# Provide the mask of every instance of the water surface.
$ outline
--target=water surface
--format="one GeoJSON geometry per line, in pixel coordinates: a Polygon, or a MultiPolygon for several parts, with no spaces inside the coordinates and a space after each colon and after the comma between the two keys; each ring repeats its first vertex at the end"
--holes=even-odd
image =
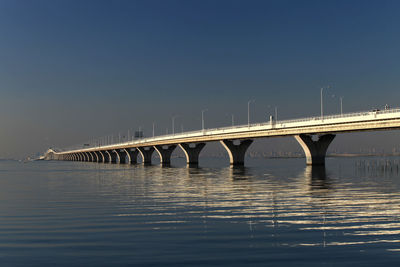
{"type": "Polygon", "coordinates": [[[34,162],[30,163],[0,162],[0,266],[213,266],[347,266],[351,265],[372,266],[387,264],[393,265],[400,261],[400,189],[399,158],[328,158],[326,168],[315,168],[305,167],[305,159],[248,159],[246,168],[229,168],[226,160],[214,159],[202,159],[200,168],[187,168],[182,159],[174,159],[172,167],[129,165],[118,165],[78,162],[34,162]]]}

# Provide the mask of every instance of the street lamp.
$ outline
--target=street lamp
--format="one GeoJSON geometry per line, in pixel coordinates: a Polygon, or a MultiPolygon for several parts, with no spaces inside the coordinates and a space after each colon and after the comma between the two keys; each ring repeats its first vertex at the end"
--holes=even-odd
{"type": "MultiPolygon", "coordinates": [[[[278,109],[276,105],[274,108],[274,113],[275,113],[274,117],[275,119],[273,120],[277,121],[278,113],[278,109]]],[[[268,109],[272,108],[269,104],[267,107],[268,109]]],[[[270,115],[272,115],[271,113],[270,115]]]]}
{"type": "Polygon", "coordinates": [[[343,97],[340,97],[340,107],[341,115],[343,115],[343,97]]]}
{"type": "Polygon", "coordinates": [[[208,111],[208,109],[205,109],[201,111],[202,115],[202,130],[204,130],[204,112],[208,111]]]}
{"type": "Polygon", "coordinates": [[[323,118],[323,89],[324,89],[322,86],[320,94],[321,109],[321,121],[323,118]]]}
{"type": "Polygon", "coordinates": [[[255,100],[249,100],[248,103],[248,127],[250,127],[250,103],[255,102],[255,100]]]}
{"type": "Polygon", "coordinates": [[[152,126],[153,126],[152,130],[153,136],[154,139],[155,133],[155,123],[154,121],[152,126]]]}
{"type": "Polygon", "coordinates": [[[176,115],[172,117],[172,132],[173,136],[175,133],[175,126],[174,128],[175,124],[175,118],[179,117],[180,116],[176,115]]]}
{"type": "Polygon", "coordinates": [[[321,103],[321,120],[323,120],[323,91],[324,89],[328,89],[331,87],[329,86],[324,87],[326,88],[322,87],[320,91],[320,95],[321,101],[320,99],[321,103]]]}

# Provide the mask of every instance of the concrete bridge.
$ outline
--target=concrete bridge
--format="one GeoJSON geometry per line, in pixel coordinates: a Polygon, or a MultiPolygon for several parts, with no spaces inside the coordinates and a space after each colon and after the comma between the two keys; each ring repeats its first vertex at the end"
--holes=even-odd
{"type": "Polygon", "coordinates": [[[198,165],[199,156],[206,143],[218,141],[226,150],[229,156],[231,165],[244,165],[245,153],[255,138],[265,138],[272,137],[293,136],[304,150],[307,165],[324,165],[326,152],[330,144],[338,133],[365,131],[391,130],[400,128],[400,109],[385,109],[372,111],[317,117],[278,121],[272,119],[268,122],[220,128],[208,129],[153,137],[109,145],[87,147],[85,148],[58,152],[53,150],[47,151],[44,158],[48,160],[83,161],[105,163],[135,164],[140,153],[143,164],[151,164],[152,155],[155,151],[159,154],[161,164],[166,165],[170,164],[172,152],[178,147],[183,150],[188,165],[198,165]]]}

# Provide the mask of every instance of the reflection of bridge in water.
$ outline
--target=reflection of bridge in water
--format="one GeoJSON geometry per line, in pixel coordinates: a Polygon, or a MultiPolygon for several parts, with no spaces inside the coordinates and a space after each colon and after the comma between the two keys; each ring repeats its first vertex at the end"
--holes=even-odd
{"type": "Polygon", "coordinates": [[[48,150],[44,159],[51,160],[81,161],[109,163],[126,163],[135,164],[140,153],[143,164],[151,164],[152,153],[156,150],[160,157],[161,164],[170,164],[171,155],[177,146],[184,151],[188,165],[197,165],[200,153],[207,142],[220,142],[229,155],[231,165],[243,165],[246,151],[255,138],[294,136],[303,149],[306,156],[307,165],[324,165],[326,152],[336,133],[341,133],[361,131],[391,130],[400,128],[400,109],[386,109],[388,110],[353,113],[330,116],[278,121],[272,120],[267,123],[262,123],[211,129],[159,136],[120,143],[101,145],[72,150],[60,151],[48,150]]]}

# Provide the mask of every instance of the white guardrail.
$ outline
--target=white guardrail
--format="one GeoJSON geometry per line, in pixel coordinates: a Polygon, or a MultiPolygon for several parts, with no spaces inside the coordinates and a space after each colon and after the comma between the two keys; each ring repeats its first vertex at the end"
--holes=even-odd
{"type": "Polygon", "coordinates": [[[376,110],[363,112],[347,113],[335,115],[310,117],[304,118],[278,121],[272,120],[274,121],[233,126],[208,129],[172,134],[163,135],[139,139],[125,142],[108,144],[109,145],[101,145],[71,148],[67,150],[63,150],[62,152],[78,150],[90,150],[94,148],[110,149],[116,146],[123,146],[138,145],[144,143],[161,141],[210,135],[215,135],[227,133],[239,133],[248,131],[273,130],[297,127],[312,126],[341,123],[350,123],[360,121],[366,121],[387,119],[400,118],[400,108],[396,108],[394,109],[376,110]]]}

